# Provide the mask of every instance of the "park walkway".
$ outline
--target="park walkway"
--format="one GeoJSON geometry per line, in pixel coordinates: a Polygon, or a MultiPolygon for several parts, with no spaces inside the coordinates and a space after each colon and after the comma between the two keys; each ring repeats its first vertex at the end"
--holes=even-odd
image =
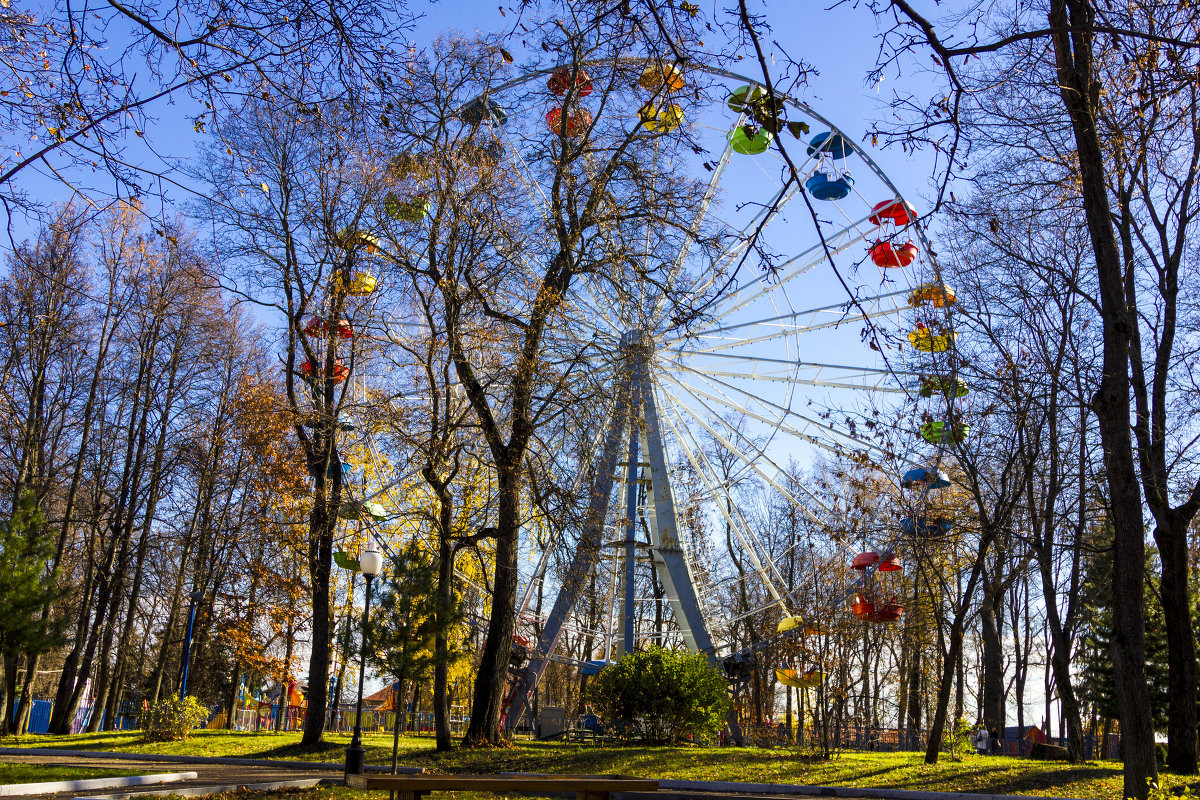
{"type": "Polygon", "coordinates": [[[302,762],[250,763],[229,763],[256,761],[248,759],[171,758],[168,762],[160,756],[146,757],[136,754],[99,754],[82,751],[31,751],[27,748],[0,748],[0,761],[51,766],[136,770],[156,773],[177,772],[183,768],[198,775],[195,779],[156,786],[131,787],[127,790],[111,789],[82,793],[77,791],[22,796],[32,800],[63,800],[77,796],[111,796],[132,797],[169,793],[173,795],[198,796],[233,786],[253,786],[258,788],[315,785],[324,780],[340,782],[342,777],[341,765],[321,765],[302,762]]]}
{"type": "MultiPolygon", "coordinates": [[[[342,764],[236,758],[175,756],[106,752],[0,747],[0,762],[171,772],[185,770],[197,773],[197,778],[158,787],[145,786],[83,794],[72,792],[22,797],[22,800],[68,800],[75,797],[125,799],[166,794],[190,796],[200,796],[239,787],[262,789],[315,786],[321,783],[342,784],[342,764]]],[[[1067,798],[991,794],[778,784],[660,780],[658,792],[625,792],[612,794],[615,800],[797,800],[804,797],[832,797],[841,800],[1071,800],[1067,798]]],[[[369,765],[366,769],[383,770],[369,765]]]]}

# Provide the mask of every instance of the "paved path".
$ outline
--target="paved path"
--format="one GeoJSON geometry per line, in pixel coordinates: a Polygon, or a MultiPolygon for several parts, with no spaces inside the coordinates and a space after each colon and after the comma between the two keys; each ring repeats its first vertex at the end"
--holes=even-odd
{"type": "MultiPolygon", "coordinates": [[[[195,780],[177,782],[169,785],[171,791],[226,785],[241,785],[302,780],[313,781],[327,779],[341,781],[342,775],[340,771],[291,768],[285,765],[271,766],[218,764],[195,761],[187,763],[187,771],[198,773],[195,780]]],[[[140,760],[135,757],[113,758],[77,755],[14,754],[7,752],[0,755],[0,762],[133,770],[161,773],[181,771],[174,765],[157,761],[140,760]]],[[[80,791],[32,796],[43,800],[60,800],[80,795],[80,791]]],[[[84,794],[89,796],[125,793],[123,789],[107,789],[84,794]]],[[[162,791],[151,786],[130,787],[129,792],[162,791]]]]}
{"type": "MultiPolygon", "coordinates": [[[[21,748],[0,747],[0,761],[54,765],[70,765],[142,770],[156,772],[194,771],[199,775],[195,780],[169,784],[172,792],[202,794],[206,787],[269,784],[313,785],[324,780],[340,783],[343,777],[340,765],[297,762],[197,757],[140,757],[136,754],[100,753],[91,754],[83,751],[58,751],[22,752],[21,748]]],[[[1001,795],[884,789],[722,782],[660,780],[660,791],[656,793],[615,793],[614,800],[798,800],[808,797],[833,798],[840,800],[1028,800],[1032,798],[1001,795]]],[[[69,800],[73,793],[37,796],[38,800],[69,800]]],[[[133,787],[131,792],[139,794],[156,791],[149,787],[133,787]]],[[[88,796],[116,795],[120,790],[109,790],[88,796]]],[[[1040,800],[1069,800],[1043,796],[1040,800]]]]}

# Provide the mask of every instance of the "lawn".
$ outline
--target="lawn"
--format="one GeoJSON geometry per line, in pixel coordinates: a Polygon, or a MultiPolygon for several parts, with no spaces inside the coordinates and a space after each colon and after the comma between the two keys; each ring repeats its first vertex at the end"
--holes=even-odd
{"type": "Polygon", "coordinates": [[[50,766],[22,763],[0,763],[0,784],[11,784],[88,779],[93,778],[116,777],[151,774],[142,770],[114,769],[66,766],[50,766]]]}
{"type": "MultiPolygon", "coordinates": [[[[401,764],[443,773],[535,772],[588,774],[609,773],[666,779],[711,780],[1036,795],[1121,800],[1121,764],[1110,760],[1077,766],[1004,757],[971,756],[957,762],[944,758],[940,764],[926,768],[919,753],[876,753],[846,752],[827,760],[808,758],[786,749],[681,747],[664,748],[521,742],[509,748],[489,750],[460,750],[438,755],[430,738],[401,737],[401,764]]],[[[40,736],[3,740],[2,744],[79,749],[341,762],[349,735],[331,734],[319,748],[300,748],[298,733],[244,733],[202,731],[185,742],[141,744],[134,733],[90,734],[65,737],[40,736]]],[[[391,736],[366,735],[367,763],[390,764],[391,736]]],[[[1176,786],[1184,781],[1165,775],[1163,784],[1176,786]]]]}

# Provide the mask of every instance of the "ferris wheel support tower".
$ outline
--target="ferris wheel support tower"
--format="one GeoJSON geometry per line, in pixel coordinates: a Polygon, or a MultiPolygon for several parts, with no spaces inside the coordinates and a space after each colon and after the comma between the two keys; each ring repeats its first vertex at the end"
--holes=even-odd
{"type": "Polygon", "coordinates": [[[646,520],[650,536],[651,561],[689,651],[706,654],[714,664],[718,663],[708,626],[702,612],[692,571],[680,544],[674,500],[650,374],[650,363],[655,345],[650,331],[633,329],[622,337],[619,357],[624,367],[619,371],[614,393],[615,400],[596,467],[584,528],[563,585],[517,687],[505,720],[505,728],[511,731],[530,709],[529,697],[539,683],[568,619],[581,595],[588,576],[597,565],[624,432],[627,436],[625,471],[627,502],[625,521],[622,620],[624,654],[632,651],[634,641],[634,597],[635,531],[638,520],[639,449],[644,441],[649,467],[649,492],[654,512],[646,520]]]}

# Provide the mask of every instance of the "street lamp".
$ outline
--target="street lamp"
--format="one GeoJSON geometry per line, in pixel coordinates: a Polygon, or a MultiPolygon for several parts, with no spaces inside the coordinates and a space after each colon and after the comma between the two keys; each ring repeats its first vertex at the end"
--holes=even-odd
{"type": "Polygon", "coordinates": [[[194,622],[198,603],[202,598],[202,594],[198,589],[190,593],[189,614],[183,657],[183,668],[180,695],[180,701],[186,700],[190,655],[190,651],[193,635],[194,622]]]}
{"type": "Polygon", "coordinates": [[[345,775],[359,775],[363,773],[364,763],[364,751],[361,739],[361,725],[363,690],[365,675],[365,664],[372,582],[373,578],[380,573],[383,563],[382,555],[370,545],[368,549],[360,554],[359,567],[365,579],[365,602],[362,625],[362,638],[360,652],[360,673],[358,683],[356,710],[356,719],[351,742],[346,750],[345,775]]]}

